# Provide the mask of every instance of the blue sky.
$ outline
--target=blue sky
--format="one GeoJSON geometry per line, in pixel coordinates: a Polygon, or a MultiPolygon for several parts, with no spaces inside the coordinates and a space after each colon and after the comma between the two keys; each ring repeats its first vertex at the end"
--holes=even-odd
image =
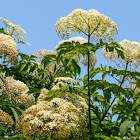
{"type": "Polygon", "coordinates": [[[95,9],[99,11],[101,13],[111,18],[119,26],[119,30],[118,34],[116,38],[116,41],[120,42],[124,39],[127,39],[131,41],[135,41],[140,42],[139,38],[140,28],[139,29],[140,21],[140,1],[138,0],[82,0],[72,0],[68,1],[64,0],[1,0],[0,3],[1,7],[0,8],[0,16],[20,26],[27,31],[27,36],[26,34],[25,40],[31,44],[30,46],[18,45],[18,50],[19,48],[21,52],[29,54],[33,54],[35,50],[43,49],[54,50],[57,43],[61,40],[57,35],[54,27],[57,20],[61,17],[67,16],[71,11],[77,8],[84,9],[84,10],[95,9]]]}

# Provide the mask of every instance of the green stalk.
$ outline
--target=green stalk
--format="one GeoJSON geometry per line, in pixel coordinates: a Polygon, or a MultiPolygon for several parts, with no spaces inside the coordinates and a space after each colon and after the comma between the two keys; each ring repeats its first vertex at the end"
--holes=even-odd
{"type": "MultiPolygon", "coordinates": [[[[89,101],[88,99],[89,109],[89,133],[91,136],[91,129],[92,131],[91,124],[91,117],[90,108],[91,110],[90,101],[90,92],[89,79],[90,78],[89,75],[89,68],[90,62],[89,64],[90,60],[90,52],[88,50],[88,95],[89,101]]],[[[88,46],[90,42],[90,34],[88,37],[88,46]]]]}

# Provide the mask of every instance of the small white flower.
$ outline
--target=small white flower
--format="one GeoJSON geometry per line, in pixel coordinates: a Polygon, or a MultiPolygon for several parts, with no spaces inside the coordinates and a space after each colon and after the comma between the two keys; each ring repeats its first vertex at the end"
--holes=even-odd
{"type": "Polygon", "coordinates": [[[39,97],[38,95],[37,101],[41,101],[47,96],[49,91],[47,91],[49,90],[44,88],[42,89],[41,90],[39,97]]]}
{"type": "Polygon", "coordinates": [[[36,117],[34,119],[29,122],[32,124],[36,124],[34,125],[42,126],[43,124],[43,122],[36,117]]]}
{"type": "Polygon", "coordinates": [[[52,129],[57,126],[57,123],[55,122],[50,122],[44,125],[47,126],[51,129],[52,129]]]}
{"type": "Polygon", "coordinates": [[[57,81],[60,82],[62,81],[67,82],[71,82],[75,84],[77,84],[77,83],[73,78],[67,77],[57,77],[57,79],[56,77],[54,81],[57,82],[57,81]]]}

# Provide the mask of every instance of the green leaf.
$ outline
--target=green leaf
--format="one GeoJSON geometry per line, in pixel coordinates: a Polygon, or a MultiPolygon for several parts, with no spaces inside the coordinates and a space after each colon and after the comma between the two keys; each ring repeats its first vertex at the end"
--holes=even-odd
{"type": "Polygon", "coordinates": [[[140,133],[140,124],[138,122],[136,125],[136,132],[140,133]]]}
{"type": "Polygon", "coordinates": [[[15,122],[17,123],[19,121],[18,114],[14,108],[12,107],[9,108],[11,109],[14,116],[15,122]]]}
{"type": "Polygon", "coordinates": [[[90,78],[92,78],[96,75],[101,72],[101,69],[99,68],[92,68],[90,71],[89,76],[90,74],[90,78]]]}
{"type": "Polygon", "coordinates": [[[48,93],[48,94],[43,100],[45,101],[46,100],[50,101],[51,100],[59,94],[60,90],[51,91],[51,89],[48,93]]]}
{"type": "Polygon", "coordinates": [[[105,45],[107,53],[108,51],[110,52],[114,51],[114,48],[118,54],[118,57],[121,57],[122,59],[126,58],[124,56],[123,50],[122,52],[123,48],[118,42],[111,42],[110,44],[106,44],[106,47],[105,45]]]}
{"type": "MultiPolygon", "coordinates": [[[[99,109],[96,105],[92,104],[91,103],[92,110],[95,114],[96,115],[98,120],[100,121],[101,117],[101,113],[99,109]]],[[[94,120],[93,119],[93,121],[94,121],[94,120]]],[[[97,123],[97,122],[96,121],[96,123],[97,123]]]]}
{"type": "Polygon", "coordinates": [[[97,95],[97,99],[102,102],[103,101],[105,101],[104,97],[100,95],[97,95]]]}
{"type": "Polygon", "coordinates": [[[6,34],[6,31],[5,33],[4,28],[0,28],[0,33],[6,34]]]}
{"type": "Polygon", "coordinates": [[[95,137],[98,138],[103,138],[105,140],[110,140],[110,137],[106,136],[107,135],[96,134],[95,137]]]}
{"type": "Polygon", "coordinates": [[[130,128],[136,124],[136,121],[131,121],[127,120],[123,122],[120,127],[120,136],[123,137],[127,132],[128,128],[130,128]]]}
{"type": "Polygon", "coordinates": [[[109,68],[109,72],[112,72],[113,69],[110,65],[109,68]]]}
{"type": "Polygon", "coordinates": [[[10,106],[16,110],[14,111],[16,111],[20,114],[22,114],[23,111],[18,107],[14,105],[11,104],[10,106]]]}
{"type": "Polygon", "coordinates": [[[112,137],[116,140],[122,140],[120,137],[116,136],[112,137]]]}
{"type": "Polygon", "coordinates": [[[138,98],[133,104],[132,109],[135,109],[139,104],[140,106],[140,98],[138,98]]]}
{"type": "Polygon", "coordinates": [[[88,89],[85,89],[81,91],[84,93],[88,93],[88,89]]]}
{"type": "Polygon", "coordinates": [[[132,130],[129,131],[133,134],[130,135],[137,136],[137,132],[132,130]]]}
{"type": "Polygon", "coordinates": [[[25,105],[19,105],[19,108],[22,109],[26,109],[25,105]]]}
{"type": "Polygon", "coordinates": [[[104,72],[102,75],[102,79],[103,81],[105,77],[108,72],[104,72]]]}
{"type": "Polygon", "coordinates": [[[16,134],[18,135],[10,136],[7,138],[10,140],[25,140],[27,139],[23,137],[25,136],[21,134],[16,134]]]}

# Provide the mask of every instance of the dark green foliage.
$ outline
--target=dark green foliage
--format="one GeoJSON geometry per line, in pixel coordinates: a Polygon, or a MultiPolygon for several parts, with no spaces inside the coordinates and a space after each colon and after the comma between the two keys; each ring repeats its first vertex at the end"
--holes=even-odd
{"type": "MultiPolygon", "coordinates": [[[[19,53],[19,60],[17,64],[13,66],[6,62],[0,65],[0,72],[4,72],[6,76],[11,76],[15,79],[19,80],[23,82],[28,85],[29,89],[29,94],[33,94],[36,98],[38,97],[42,88],[45,88],[49,90],[48,95],[44,100],[50,100],[55,97],[59,96],[64,97],[68,90],[71,95],[75,94],[82,95],[88,100],[88,91],[87,87],[90,86],[91,102],[91,111],[90,109],[91,115],[92,133],[88,137],[80,139],[108,140],[120,140],[125,137],[130,138],[134,137],[138,138],[140,133],[140,93],[135,93],[134,90],[130,86],[126,87],[125,83],[129,77],[131,84],[137,83],[137,87],[140,87],[140,72],[135,72],[129,71],[126,64],[126,70],[119,70],[110,66],[109,67],[103,66],[96,68],[94,67],[90,69],[89,76],[89,85],[87,79],[89,75],[85,75],[83,79],[79,77],[79,80],[83,82],[83,86],[75,87],[70,86],[60,87],[60,90],[56,91],[51,91],[52,86],[56,84],[54,80],[57,77],[69,77],[77,79],[81,72],[81,68],[79,64],[81,57],[86,56],[88,52],[96,52],[96,50],[102,48],[102,46],[106,46],[106,51],[111,51],[116,50],[118,54],[118,57],[124,58],[123,52],[121,50],[122,48],[119,43],[113,42],[109,44],[105,43],[101,41],[95,45],[89,43],[85,43],[81,45],[79,42],[66,42],[60,45],[57,49],[58,55],[46,55],[42,60],[40,66],[36,62],[36,57],[32,55],[30,56],[25,54],[19,53]],[[106,76],[110,76],[112,78],[117,82],[110,82],[106,76]],[[101,75],[100,80],[94,77],[98,75],[101,75]],[[135,128],[132,131],[132,125],[135,128]]],[[[15,124],[20,119],[19,117],[25,109],[26,109],[24,105],[17,106],[13,103],[8,98],[3,95],[0,95],[0,108],[9,114],[13,119],[15,124]]],[[[12,131],[5,133],[10,136],[9,139],[24,139],[22,134],[15,134],[15,127],[14,126],[12,131]]],[[[0,127],[0,131],[4,132],[3,127],[0,127]]],[[[87,121],[88,121],[88,114],[86,114],[87,121]]],[[[3,31],[1,28],[0,30],[1,34],[3,31]]],[[[47,135],[46,137],[38,139],[46,139],[47,135]]],[[[88,127],[86,132],[89,133],[88,127]]],[[[73,139],[72,135],[69,139],[73,139]]]]}

